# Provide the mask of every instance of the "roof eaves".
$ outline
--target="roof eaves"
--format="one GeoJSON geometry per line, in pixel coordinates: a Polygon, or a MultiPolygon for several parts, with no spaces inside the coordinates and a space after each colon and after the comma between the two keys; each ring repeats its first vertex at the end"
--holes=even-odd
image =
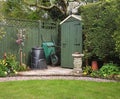
{"type": "Polygon", "coordinates": [[[74,14],[70,15],[62,21],[59,23],[62,24],[71,17],[73,17],[79,20],[81,20],[81,17],[78,15],[72,15],[74,14]]]}

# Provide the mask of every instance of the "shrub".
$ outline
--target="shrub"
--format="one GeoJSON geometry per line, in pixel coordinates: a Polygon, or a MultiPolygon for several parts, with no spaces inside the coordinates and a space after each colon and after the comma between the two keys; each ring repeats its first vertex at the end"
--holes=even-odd
{"type": "Polygon", "coordinates": [[[13,74],[16,74],[19,67],[19,65],[17,61],[16,62],[16,58],[15,55],[11,54],[8,54],[5,59],[1,59],[0,62],[0,76],[5,76],[13,74]]]}
{"type": "Polygon", "coordinates": [[[0,59],[0,76],[3,77],[8,76],[9,74],[9,76],[17,74],[17,71],[24,71],[28,69],[26,65],[27,64],[23,64],[20,66],[18,61],[16,60],[16,56],[12,54],[7,54],[6,58],[4,59],[0,59]]]}
{"type": "Polygon", "coordinates": [[[88,4],[88,5],[81,7],[80,8],[82,19],[82,20],[84,24],[83,32],[84,36],[84,49],[85,59],[93,57],[91,56],[96,56],[100,59],[108,59],[108,56],[113,57],[117,56],[116,52],[120,53],[120,21],[119,23],[120,17],[120,10],[119,12],[120,6],[120,0],[109,0],[109,2],[105,0],[103,2],[103,0],[97,3],[88,4]],[[112,24],[109,24],[110,23],[112,24]]]}
{"type": "Polygon", "coordinates": [[[104,64],[100,69],[101,70],[96,71],[92,71],[92,73],[90,75],[94,77],[98,77],[111,78],[119,79],[120,77],[119,76],[120,72],[120,68],[116,65],[112,63],[106,63],[108,64],[104,64]]]}
{"type": "Polygon", "coordinates": [[[6,58],[7,68],[13,71],[13,70],[17,70],[19,65],[18,61],[16,60],[16,56],[12,54],[8,54],[6,58]]]}
{"type": "Polygon", "coordinates": [[[18,71],[24,71],[28,70],[27,66],[25,65],[27,64],[21,64],[23,65],[19,66],[18,71]]]}
{"type": "Polygon", "coordinates": [[[6,68],[7,65],[5,61],[6,60],[0,60],[0,76],[4,77],[5,76],[7,75],[7,66],[6,68]]]}
{"type": "Polygon", "coordinates": [[[89,75],[95,77],[100,77],[100,73],[98,69],[97,71],[91,71],[93,72],[89,75]]]}
{"type": "Polygon", "coordinates": [[[116,65],[112,63],[107,63],[109,64],[105,64],[100,68],[99,73],[99,75],[103,77],[108,77],[120,74],[120,68],[116,65]]]}
{"type": "Polygon", "coordinates": [[[92,69],[91,66],[85,66],[87,67],[83,67],[83,74],[86,75],[90,75],[88,74],[92,73],[92,69]]]}

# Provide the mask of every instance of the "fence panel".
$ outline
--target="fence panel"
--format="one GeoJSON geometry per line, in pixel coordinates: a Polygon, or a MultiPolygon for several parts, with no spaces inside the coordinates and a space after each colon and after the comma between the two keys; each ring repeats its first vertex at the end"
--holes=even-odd
{"type": "Polygon", "coordinates": [[[18,34],[20,35],[22,31],[22,35],[24,36],[24,46],[22,47],[23,51],[23,62],[28,63],[29,63],[30,57],[31,48],[38,46],[41,46],[42,42],[41,37],[42,35],[43,40],[46,41],[51,41],[51,36],[53,40],[57,43],[57,39],[58,35],[57,27],[56,23],[52,22],[36,21],[21,20],[11,19],[7,19],[5,23],[6,24],[0,24],[0,27],[4,27],[5,33],[6,31],[5,35],[0,42],[0,58],[2,58],[4,53],[7,52],[5,53],[10,53],[15,54],[19,57],[16,58],[19,59],[20,53],[19,54],[21,46],[15,42],[17,41],[15,40],[18,40],[18,34]]]}
{"type": "MultiPolygon", "coordinates": [[[[40,36],[41,34],[44,42],[49,41],[55,41],[55,43],[57,43],[58,37],[58,29],[57,24],[53,22],[48,22],[43,21],[39,22],[41,23],[40,27],[41,25],[40,33],[41,31],[40,36]]],[[[40,42],[42,42],[41,40],[40,42]]]]}

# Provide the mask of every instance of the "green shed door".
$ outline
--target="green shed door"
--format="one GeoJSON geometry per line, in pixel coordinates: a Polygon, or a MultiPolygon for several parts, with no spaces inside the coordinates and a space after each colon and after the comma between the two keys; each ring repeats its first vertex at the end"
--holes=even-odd
{"type": "Polygon", "coordinates": [[[61,66],[64,67],[68,68],[72,68],[74,67],[73,64],[73,59],[72,54],[75,52],[80,52],[81,54],[82,50],[82,28],[80,22],[81,21],[76,20],[78,21],[69,21],[62,24],[61,29],[61,66]]]}

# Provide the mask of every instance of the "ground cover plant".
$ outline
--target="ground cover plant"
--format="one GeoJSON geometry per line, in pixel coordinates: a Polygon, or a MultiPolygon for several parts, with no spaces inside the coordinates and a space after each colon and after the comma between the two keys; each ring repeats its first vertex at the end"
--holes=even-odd
{"type": "Polygon", "coordinates": [[[98,75],[97,76],[110,78],[113,77],[117,76],[115,75],[120,75],[120,68],[116,65],[112,63],[109,63],[105,64],[100,68],[101,69],[96,72],[92,72],[91,75],[96,76],[94,74],[98,75]]]}
{"type": "Polygon", "coordinates": [[[0,77],[3,77],[15,75],[17,74],[17,71],[21,71],[26,70],[26,65],[23,64],[21,67],[19,63],[17,60],[15,55],[8,53],[10,54],[8,54],[2,59],[0,59],[0,77]]]}
{"type": "Polygon", "coordinates": [[[120,83],[118,82],[95,82],[89,81],[71,80],[30,80],[26,81],[18,81],[4,82],[0,82],[0,99],[8,99],[9,96],[9,99],[119,99],[120,95],[119,93],[120,89],[120,83]]]}
{"type": "Polygon", "coordinates": [[[120,67],[118,65],[111,63],[107,63],[105,64],[98,70],[92,70],[92,67],[91,66],[87,66],[83,68],[83,73],[84,75],[88,75],[94,77],[104,78],[113,79],[120,80],[120,67]]]}

